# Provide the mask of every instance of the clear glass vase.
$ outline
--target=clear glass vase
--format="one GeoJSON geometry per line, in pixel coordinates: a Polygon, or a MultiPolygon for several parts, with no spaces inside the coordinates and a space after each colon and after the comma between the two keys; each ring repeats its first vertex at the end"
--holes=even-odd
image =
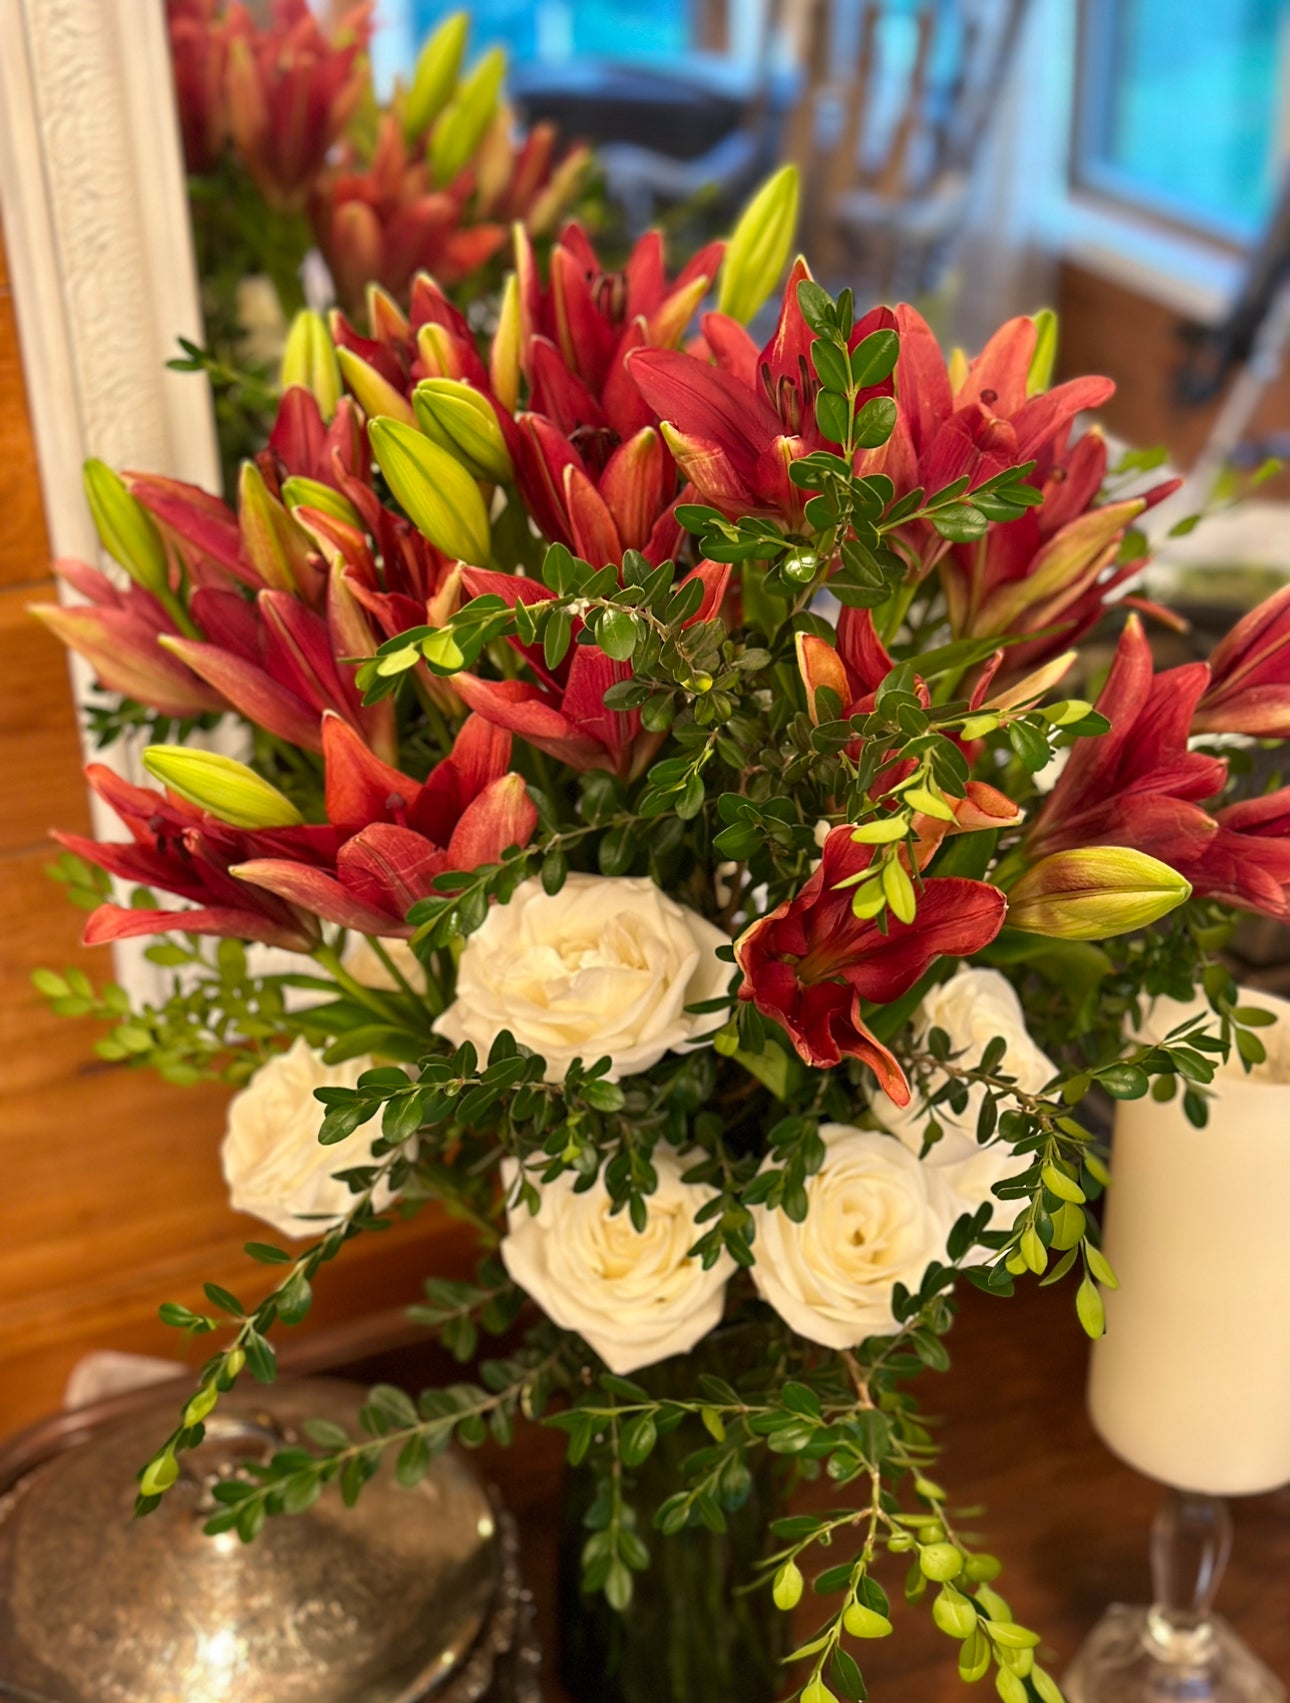
{"type": "MultiPolygon", "coordinates": [[[[629,1473],[628,1500],[638,1514],[638,1530],[650,1550],[650,1568],[633,1575],[634,1593],[624,1614],[611,1609],[600,1592],[588,1598],[580,1587],[581,1551],[588,1535],[584,1520],[594,1493],[593,1475],[580,1467],[567,1470],[560,1550],[560,1679],[576,1703],[768,1703],[781,1694],[791,1618],[774,1610],[766,1591],[747,1591],[757,1562],[770,1546],[769,1523],[783,1511],[784,1464],[763,1449],[750,1457],[748,1494],[739,1507],[723,1509],[727,1530],[689,1529],[667,1537],[652,1526],[656,1509],[682,1486],[681,1462],[712,1440],[696,1419],[659,1438],[647,1461],[629,1473]]],[[[707,1372],[733,1381],[748,1350],[738,1330],[717,1333],[692,1355],[631,1375],[655,1396],[692,1398],[698,1373],[707,1372]]]]}

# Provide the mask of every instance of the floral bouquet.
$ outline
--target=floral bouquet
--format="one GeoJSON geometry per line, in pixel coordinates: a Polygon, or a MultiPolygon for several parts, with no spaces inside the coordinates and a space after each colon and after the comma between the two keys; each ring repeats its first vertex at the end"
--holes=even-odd
{"type": "Polygon", "coordinates": [[[588,155],[581,147],[558,154],[556,130],[544,122],[520,137],[504,97],[505,55],[494,47],[463,75],[470,17],[453,13],[424,43],[409,86],[397,86],[388,104],[377,104],[368,63],[372,0],[350,7],[329,36],[303,0],[273,0],[271,22],[261,27],[240,0],[167,0],[167,18],[209,348],[188,348],[179,366],[207,372],[217,387],[225,435],[234,434],[234,455],[254,452],[256,423],[273,401],[257,375],[277,365],[289,316],[305,302],[305,263],[312,252],[326,263],[313,295],[330,289],[348,309],[361,309],[368,284],[376,283],[405,303],[414,277],[428,271],[451,293],[468,284],[475,299],[488,293],[489,272],[518,220],[533,237],[550,233],[584,177],[588,155]]]}
{"type": "Polygon", "coordinates": [[[237,509],[177,481],[90,465],[89,500],[122,578],[60,563],[83,605],[37,611],[146,722],[219,714],[254,731],[248,764],[163,738],[143,754],[153,787],[93,764],[88,779],[127,831],[113,842],[63,835],[60,873],[92,911],[88,941],[151,936],[174,991],[140,1010],[74,972],[38,978],[58,1007],[103,1016],[102,1057],[237,1084],[223,1153],[233,1200],[278,1233],[247,1248],[272,1280],[257,1303],[208,1286],[209,1312],[163,1309],[181,1331],[227,1334],[140,1481],[140,1509],[152,1508],[238,1377],[273,1378],[272,1329],[301,1320],[320,1272],[355,1237],[433,1201],[476,1227],[482,1260],[473,1282],[431,1275],[418,1316],[466,1363],[486,1333],[505,1339],[469,1379],[419,1393],[373,1389],[357,1436],[330,1427],[220,1488],[209,1530],[249,1538],[334,1485],[352,1501],[386,1458],[413,1485],[439,1450],[553,1424],[588,1477],[577,1540],[583,1591],[625,1619],[624,1695],[768,1698],[806,1574],[822,1606],[786,1658],[802,1703],[864,1697],[864,1641],[892,1633],[888,1592],[927,1602],[967,1681],[991,1672],[1003,1703],[1060,1697],[994,1582],[999,1566],[957,1521],[909,1381],[944,1365],[961,1281],[1007,1297],[1018,1282],[1070,1278],[1082,1327],[1097,1336],[1109,1269],[1090,1208],[1107,1178],[1085,1100],[1179,1095],[1197,1123],[1219,1058],[1260,1059],[1262,1013],[1239,1007],[1219,952],[1239,910],[1290,915],[1290,792],[1260,791],[1228,735],[1277,740],[1290,732],[1290,589],[1244,618],[1210,659],[1156,673],[1132,579],[1145,564],[1138,517],[1165,494],[1076,421],[1111,393],[1102,378],[1052,384],[1052,316],[1009,321],[974,359],[944,356],[918,313],[833,299],[797,261],[764,347],[744,327],[783,275],[797,198],[791,171],[763,188],[733,234],[673,275],[655,235],[611,273],[575,224],[540,266],[522,229],[495,333],[485,345],[431,277],[415,279],[408,312],[374,289],[367,322],[300,320],[269,445],[243,468],[237,509]],[[1123,1041],[1143,1001],[1201,987],[1213,1011],[1150,1045],[1123,1041]],[[1096,701],[1063,688],[1088,676],[1078,645],[1100,626],[1120,633],[1096,701]],[[827,1513],[787,1512],[792,1484],[824,1473],[835,1488],[827,1513]],[[770,1590],[780,1617],[734,1591],[733,1556],[770,1590]],[[252,942],[287,949],[298,967],[258,969],[252,942]]]}

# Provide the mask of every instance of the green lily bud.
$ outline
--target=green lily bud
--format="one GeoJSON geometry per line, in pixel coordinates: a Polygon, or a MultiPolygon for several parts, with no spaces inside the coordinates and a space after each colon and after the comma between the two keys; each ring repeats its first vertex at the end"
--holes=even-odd
{"type": "Polygon", "coordinates": [[[250,830],[289,827],[303,824],[303,816],[286,796],[245,765],[223,755],[178,745],[153,745],[144,750],[142,761],[147,772],[177,795],[229,825],[250,830]]]}
{"type": "Polygon", "coordinates": [[[758,190],[742,214],[728,243],[721,270],[718,309],[743,323],[750,321],[775,287],[787,262],[797,222],[799,198],[799,177],[794,165],[782,167],[758,190]]]}
{"type": "Polygon", "coordinates": [[[286,340],[280,370],[280,387],[284,390],[292,386],[304,387],[313,395],[324,420],[331,421],[342,394],[341,373],[335,346],[322,315],[310,310],[301,310],[293,320],[286,340]]]}
{"type": "Polygon", "coordinates": [[[314,479],[297,475],[284,480],[281,487],[282,497],[289,510],[308,508],[320,511],[353,526],[359,527],[362,523],[357,511],[343,495],[332,487],[314,479]]]}
{"type": "Polygon", "coordinates": [[[485,54],[461,84],[453,98],[444,109],[430,139],[429,160],[434,186],[441,188],[451,183],[475,154],[495,116],[506,68],[506,58],[502,48],[494,48],[485,54]]]}
{"type": "Polygon", "coordinates": [[[414,390],[413,405],[416,418],[426,436],[453,455],[474,478],[496,484],[509,482],[513,475],[512,463],[497,417],[488,399],[462,381],[446,378],[424,379],[414,390]]]}
{"type": "Polygon", "coordinates": [[[267,586],[295,593],[307,580],[309,558],[312,546],[308,537],[292,517],[283,503],[273,496],[256,464],[248,460],[242,464],[239,480],[239,523],[246,555],[267,586]]]}
{"type": "Polygon", "coordinates": [[[1008,922],[1013,928],[1066,940],[1098,940],[1145,927],[1187,900],[1192,886],[1171,867],[1150,855],[1129,848],[1101,846],[1058,852],[1043,858],[1025,873],[1008,894],[1008,922]]]}
{"type": "Polygon", "coordinates": [[[483,498],[473,478],[450,453],[413,428],[388,418],[376,418],[369,424],[369,439],[373,453],[396,499],[423,535],[443,553],[477,567],[487,564],[490,544],[489,521],[483,498]]]}
{"type": "Polygon", "coordinates": [[[470,29],[470,15],[465,11],[450,14],[428,38],[417,59],[411,85],[407,93],[403,110],[403,128],[406,139],[411,143],[425,133],[447,104],[456,89],[470,29]]]}
{"type": "Polygon", "coordinates": [[[371,365],[349,349],[340,346],[335,353],[345,382],[369,419],[379,416],[389,417],[411,426],[414,420],[412,407],[403,394],[371,365]]]}
{"type": "Polygon", "coordinates": [[[148,511],[128,489],[121,477],[100,460],[92,459],[86,462],[83,471],[84,487],[92,519],[103,546],[137,584],[154,593],[169,591],[167,552],[160,534],[148,511]]]}
{"type": "Polygon", "coordinates": [[[520,355],[521,341],[521,327],[518,280],[514,272],[508,275],[503,289],[497,325],[493,338],[490,354],[490,381],[495,394],[504,408],[513,413],[519,400],[521,369],[520,355]]]}
{"type": "Polygon", "coordinates": [[[1056,312],[1050,308],[1044,308],[1035,313],[1036,342],[1027,375],[1026,392],[1028,397],[1046,392],[1050,387],[1057,353],[1059,324],[1056,312]]]}

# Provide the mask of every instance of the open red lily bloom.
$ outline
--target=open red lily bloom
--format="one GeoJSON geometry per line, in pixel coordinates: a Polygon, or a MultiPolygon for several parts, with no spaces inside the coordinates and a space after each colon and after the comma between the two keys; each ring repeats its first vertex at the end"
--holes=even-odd
{"type": "Polygon", "coordinates": [[[980,950],[998,935],[1007,911],[1002,891],[983,882],[957,878],[929,879],[921,888],[915,920],[907,925],[888,917],[885,934],[874,921],[857,920],[851,910],[852,888],[837,890],[838,883],[869,867],[874,848],[853,843],[850,828],[842,825],[828,834],[820,864],[799,893],[746,930],[735,944],[735,956],[744,978],[738,994],[785,1028],[802,1060],[818,1068],[834,1068],[844,1055],[859,1058],[873,1070],[884,1092],[898,1105],[907,1105],[912,1095],[894,1055],[865,1027],[861,1002],[888,1003],[906,992],[941,955],[963,956],[980,950]]]}
{"type": "Polygon", "coordinates": [[[333,856],[336,835],[330,827],[299,827],[250,831],[233,828],[170,793],[132,785],[101,764],[90,764],[85,773],[92,788],[118,815],[132,836],[127,842],[98,842],[75,834],[55,833],[54,838],[68,850],[125,881],[172,893],[197,908],[167,911],[102,904],[90,915],[84,935],[87,945],[172,931],[246,939],[309,953],[322,938],[315,920],[302,909],[268,892],[248,888],[229,873],[232,866],[253,855],[274,854],[304,863],[333,856]]]}
{"type": "Polygon", "coordinates": [[[518,485],[528,507],[549,540],[563,542],[596,565],[620,560],[626,548],[640,549],[655,564],[675,554],[683,534],[673,515],[677,494],[677,466],[659,434],[656,414],[640,393],[628,357],[644,346],[667,349],[678,343],[718,269],[724,245],[703,248],[671,282],[666,275],[662,238],[653,231],[638,241],[621,273],[606,273],[582,227],[570,223],[552,250],[548,287],[543,288],[530,241],[522,231],[517,238],[519,333],[517,362],[529,385],[528,408],[517,416],[518,444],[511,444],[518,485]]]}
{"type": "Polygon", "coordinates": [[[463,217],[471,185],[467,176],[445,189],[433,189],[424,148],[415,156],[410,152],[397,117],[384,117],[370,163],[364,169],[343,169],[323,175],[316,186],[309,206],[313,226],[342,303],[349,309],[361,305],[367,285],[374,281],[397,297],[405,298],[415,274],[427,270],[447,286],[455,285],[494,256],[507,240],[508,230],[503,222],[465,224],[463,217]]]}
{"type": "Polygon", "coordinates": [[[189,174],[204,174],[214,169],[228,141],[228,117],[224,91],[228,44],[228,21],[220,12],[219,0],[167,0],[167,29],[185,162],[189,174]]]}
{"type": "Polygon", "coordinates": [[[1198,705],[1192,726],[1197,733],[1240,733],[1262,738],[1290,738],[1290,585],[1265,600],[1240,620],[1214,650],[1209,660],[1211,680],[1198,705]]]}
{"type": "Polygon", "coordinates": [[[1202,806],[1222,793],[1228,775],[1225,760],[1187,748],[1196,707],[1209,687],[1210,671],[1205,663],[1188,664],[1154,675],[1149,647],[1137,616],[1130,617],[1096,708],[1113,723],[1106,735],[1077,741],[1062,774],[1027,836],[1026,851],[1033,858],[1064,849],[1101,844],[1132,847],[1162,860],[1184,877],[1198,897],[1215,897],[1230,905],[1280,917],[1290,917],[1290,793],[1285,791],[1211,810],[1202,806]]]}
{"type": "Polygon", "coordinates": [[[336,836],[336,851],[327,864],[301,862],[289,856],[253,855],[232,871],[251,893],[261,889],[320,919],[373,935],[410,937],[415,932],[405,919],[413,904],[433,893],[436,875],[498,860],[506,846],[527,844],[538,817],[521,777],[508,771],[511,736],[477,717],[467,718],[450,753],[421,784],[376,758],[345,723],[330,715],[324,722],[325,801],[328,820],[336,836]]]}
{"type": "Polygon", "coordinates": [[[1199,804],[1221,792],[1228,772],[1223,760],[1187,749],[1193,712],[1209,681],[1204,663],[1187,664],[1155,677],[1150,648],[1138,616],[1129,616],[1112,667],[1096,707],[1112,724],[1107,734],[1076,741],[1062,773],[1027,835],[1027,854],[1036,859],[1056,851],[1100,844],[1130,846],[1163,858],[1201,890],[1192,873],[1196,852],[1213,834],[1213,823],[1199,804]]]}
{"type": "Polygon", "coordinates": [[[305,0],[274,0],[272,27],[259,30],[243,5],[230,6],[226,86],[229,128],[240,155],[270,205],[283,210],[300,208],[331,147],[356,111],[366,83],[366,54],[371,28],[371,3],[356,4],[338,23],[333,39],[322,30],[305,0]]]}
{"type": "Polygon", "coordinates": [[[87,659],[102,686],[140,701],[166,715],[184,718],[225,711],[231,706],[221,694],[162,647],[158,640],[179,634],[172,619],[155,596],[134,582],[119,587],[97,568],[69,559],[54,562],[54,572],[87,600],[84,604],[27,606],[64,644],[87,659]]]}
{"type": "MultiPolygon", "coordinates": [[[[574,619],[574,641],[555,670],[547,667],[541,646],[527,647],[512,639],[537,679],[492,681],[466,672],[452,676],[452,683],[462,701],[483,718],[522,737],[529,744],[580,771],[604,767],[623,777],[639,773],[657,748],[661,735],[642,735],[638,712],[607,709],[603,697],[612,686],[633,676],[629,664],[612,660],[599,647],[575,642],[583,624],[574,619]]],[[[462,579],[471,596],[495,594],[512,607],[519,601],[532,604],[550,600],[554,594],[534,581],[487,570],[465,569],[462,579]]],[[[703,562],[687,578],[700,578],[705,588],[704,600],[688,624],[713,619],[721,605],[729,575],[729,566],[703,562]]]]}
{"type": "MultiPolygon", "coordinates": [[[[788,471],[792,461],[815,450],[837,447],[824,438],[815,421],[814,400],[820,386],[808,354],[815,337],[803,318],[797,297],[797,284],[811,275],[800,259],[789,276],[776,331],[759,352],[744,328],[724,314],[710,313],[703,318],[704,342],[716,365],[692,353],[650,348],[631,354],[630,367],[641,396],[664,423],[664,435],[684,476],[693,484],[700,498],[732,518],[761,516],[798,529],[809,494],[792,484],[788,471]]],[[[891,310],[876,307],[854,326],[852,348],[872,332],[896,324],[891,310]]],[[[860,405],[874,396],[892,393],[891,379],[859,394],[860,405]]]]}
{"type": "Polygon", "coordinates": [[[891,440],[858,465],[860,472],[885,471],[897,486],[897,496],[917,485],[931,493],[966,475],[972,489],[1006,468],[1034,460],[1037,465],[1032,479],[1045,480],[1065,445],[1078,413],[1103,405],[1115,391],[1109,378],[1088,376],[1030,394],[1030,375],[1037,342],[1036,322],[1024,316],[1010,320],[994,333],[979,355],[953,376],[931,328],[915,308],[903,303],[893,310],[901,347],[893,381],[900,414],[891,440]]]}

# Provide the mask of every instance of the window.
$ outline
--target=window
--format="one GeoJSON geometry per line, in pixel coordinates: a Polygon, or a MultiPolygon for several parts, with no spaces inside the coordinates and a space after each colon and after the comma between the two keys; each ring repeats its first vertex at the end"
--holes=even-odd
{"type": "MultiPolygon", "coordinates": [[[[644,60],[682,55],[690,39],[689,0],[471,0],[472,38],[479,45],[497,42],[506,46],[514,63],[559,60],[576,56],[644,60]]],[[[411,0],[412,39],[420,41],[447,14],[459,8],[459,0],[411,0]]]]}
{"type": "Polygon", "coordinates": [[[1290,0],[1082,0],[1073,174],[1076,187],[1129,205],[1223,242],[1245,247],[1256,242],[1272,211],[1285,169],[1290,107],[1285,80],[1290,69],[1290,0]]]}

